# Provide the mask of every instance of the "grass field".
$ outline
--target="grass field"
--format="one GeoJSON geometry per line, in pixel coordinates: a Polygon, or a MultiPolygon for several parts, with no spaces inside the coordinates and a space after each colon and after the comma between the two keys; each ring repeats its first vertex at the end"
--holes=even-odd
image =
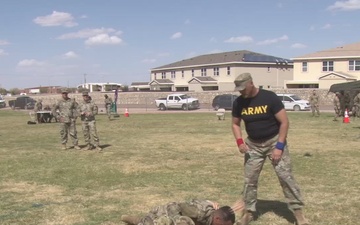
{"type": "MultiPolygon", "coordinates": [[[[0,224],[32,224],[36,225],[45,224],[55,225],[120,224],[120,215],[125,214],[142,215],[154,206],[172,201],[178,201],[196,198],[213,200],[228,206],[240,198],[243,182],[243,157],[238,152],[231,132],[229,111],[225,121],[218,121],[214,113],[132,114],[129,118],[121,117],[109,122],[104,114],[97,117],[97,126],[101,144],[104,149],[102,153],[74,150],[61,150],[59,142],[59,124],[53,123],[49,124],[27,125],[29,117],[25,112],[5,110],[0,110],[0,224]]],[[[301,188],[306,205],[304,209],[305,214],[314,225],[351,225],[358,224],[360,213],[360,179],[359,175],[360,143],[360,120],[351,120],[350,124],[332,121],[332,114],[323,114],[318,118],[310,117],[310,112],[301,113],[289,112],[290,128],[288,139],[295,177],[301,188]]],[[[258,207],[260,216],[254,225],[272,225],[293,224],[294,220],[287,208],[280,186],[269,162],[267,162],[261,175],[258,198],[258,207]]],[[[78,133],[80,145],[84,144],[80,122],[78,122],[78,133]]]]}

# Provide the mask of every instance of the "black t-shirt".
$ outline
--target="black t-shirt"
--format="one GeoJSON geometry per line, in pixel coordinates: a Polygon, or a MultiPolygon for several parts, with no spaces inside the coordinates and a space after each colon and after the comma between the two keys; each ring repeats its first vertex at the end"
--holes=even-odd
{"type": "Polygon", "coordinates": [[[241,118],[244,122],[246,131],[249,137],[254,140],[266,140],[273,137],[279,133],[280,124],[274,115],[284,108],[284,105],[275,93],[267,90],[259,89],[258,93],[255,97],[251,98],[244,98],[240,95],[234,102],[232,112],[232,116],[237,118],[241,118]]]}

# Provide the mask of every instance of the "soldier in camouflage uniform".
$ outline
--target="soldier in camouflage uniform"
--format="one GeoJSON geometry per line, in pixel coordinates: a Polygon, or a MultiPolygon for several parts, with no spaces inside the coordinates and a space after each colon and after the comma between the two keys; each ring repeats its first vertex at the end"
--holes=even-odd
{"type": "Polygon", "coordinates": [[[316,90],[313,90],[313,91],[309,99],[309,101],[311,108],[312,112],[312,116],[315,116],[315,112],[316,110],[317,116],[320,116],[319,105],[319,97],[317,93],[316,94],[316,90]]]}
{"type": "Polygon", "coordinates": [[[340,98],[341,94],[338,92],[336,92],[333,100],[334,109],[335,113],[333,121],[337,121],[337,119],[340,115],[341,116],[340,98]]]}
{"type": "Polygon", "coordinates": [[[76,106],[74,102],[71,98],[68,97],[68,90],[66,89],[62,89],[62,99],[61,99],[55,103],[54,107],[52,109],[52,115],[56,115],[58,117],[57,119],[60,123],[60,133],[61,137],[62,149],[66,150],[67,149],[66,145],[68,140],[68,136],[69,134],[71,138],[74,146],[74,148],[79,150],[81,149],[78,145],[78,141],[76,127],[74,123],[73,124],[74,116],[74,110],[76,110],[76,106]]]}
{"type": "Polygon", "coordinates": [[[89,97],[88,92],[84,92],[82,93],[83,99],[83,101],[81,101],[78,107],[78,111],[80,115],[82,123],[82,129],[84,134],[85,142],[87,145],[87,150],[89,150],[93,149],[93,145],[97,150],[101,151],[102,149],[99,144],[99,138],[97,132],[96,126],[95,115],[97,115],[98,111],[98,107],[97,106],[94,102],[90,100],[90,95],[89,97]],[[92,138],[94,143],[92,145],[91,140],[91,136],[92,138]]]}
{"type": "Polygon", "coordinates": [[[353,115],[355,114],[356,117],[360,117],[360,92],[354,97],[353,104],[353,115]]]}
{"type": "Polygon", "coordinates": [[[346,91],[343,98],[343,102],[342,115],[343,116],[345,115],[345,111],[347,110],[351,110],[350,105],[351,105],[351,101],[350,92],[348,91],[346,91]]]}
{"type": "Polygon", "coordinates": [[[234,224],[235,220],[235,216],[234,211],[237,210],[228,206],[224,206],[219,209],[217,204],[210,201],[204,200],[197,200],[195,199],[190,201],[184,202],[173,202],[153,208],[148,214],[142,217],[138,217],[122,215],[121,219],[122,221],[131,225],[230,225],[234,224]]]}
{"type": "Polygon", "coordinates": [[[36,103],[34,109],[34,117],[35,121],[34,122],[42,123],[43,122],[43,118],[42,114],[38,114],[37,112],[42,111],[43,106],[42,105],[42,101],[40,98],[36,103]]]}
{"type": "Polygon", "coordinates": [[[113,102],[111,98],[106,94],[103,96],[105,97],[104,101],[107,115],[110,121],[111,117],[111,107],[113,102]]]}

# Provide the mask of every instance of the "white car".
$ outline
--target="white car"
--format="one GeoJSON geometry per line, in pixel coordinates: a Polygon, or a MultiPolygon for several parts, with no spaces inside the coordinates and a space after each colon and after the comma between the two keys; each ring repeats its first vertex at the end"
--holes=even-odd
{"type": "Polygon", "coordinates": [[[294,94],[277,94],[277,95],[284,105],[285,109],[286,110],[301,111],[310,110],[310,105],[309,101],[301,99],[300,97],[294,94]]]}

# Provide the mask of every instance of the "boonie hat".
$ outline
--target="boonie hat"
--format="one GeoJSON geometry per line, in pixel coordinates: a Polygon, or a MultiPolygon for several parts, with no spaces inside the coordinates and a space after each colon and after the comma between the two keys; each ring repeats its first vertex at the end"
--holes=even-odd
{"type": "Polygon", "coordinates": [[[241,91],[245,89],[247,83],[252,80],[251,74],[249,73],[243,73],[239,75],[238,75],[235,80],[234,82],[235,84],[235,91],[241,91]]]}
{"type": "Polygon", "coordinates": [[[82,96],[88,96],[88,92],[84,91],[86,92],[82,92],[82,96]]]}

